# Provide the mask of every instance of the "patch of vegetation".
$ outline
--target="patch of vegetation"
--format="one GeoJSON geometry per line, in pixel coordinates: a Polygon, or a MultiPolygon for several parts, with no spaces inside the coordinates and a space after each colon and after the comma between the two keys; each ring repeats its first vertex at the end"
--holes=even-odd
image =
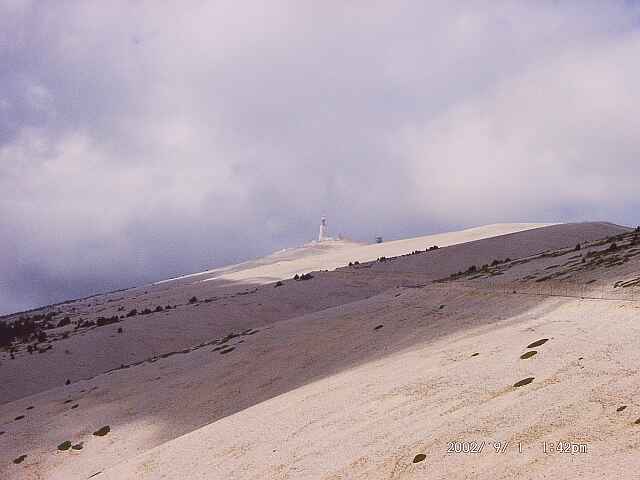
{"type": "Polygon", "coordinates": [[[542,345],[545,343],[549,340],[548,338],[544,338],[542,339],[541,339],[531,343],[532,344],[527,345],[527,348],[534,348],[542,345]]]}
{"type": "Polygon", "coordinates": [[[67,440],[58,445],[58,450],[63,451],[69,450],[71,448],[72,444],[72,442],[68,440],[67,440]]]}
{"type": "Polygon", "coordinates": [[[189,300],[189,303],[192,304],[197,303],[198,301],[197,297],[196,296],[192,296],[189,300]]]}
{"type": "Polygon", "coordinates": [[[57,327],[62,327],[70,324],[71,322],[70,317],[66,316],[58,322],[57,327]]]}
{"type": "Polygon", "coordinates": [[[229,347],[227,348],[219,351],[221,352],[218,353],[222,354],[226,354],[231,352],[236,349],[234,348],[236,347],[229,347]]]}
{"type": "Polygon", "coordinates": [[[118,315],[107,318],[103,317],[99,317],[96,322],[97,326],[103,326],[112,324],[117,323],[121,320],[119,318],[118,315]]]}
{"type": "Polygon", "coordinates": [[[375,328],[374,326],[374,332],[375,330],[379,330],[384,327],[383,326],[381,323],[379,326],[378,324],[375,328]]]}
{"type": "Polygon", "coordinates": [[[525,353],[520,356],[520,359],[527,359],[537,354],[537,352],[536,350],[532,350],[525,353]]]}
{"type": "Polygon", "coordinates": [[[33,317],[21,317],[13,322],[0,322],[0,346],[9,346],[16,340],[25,342],[39,335],[41,327],[33,317]]]}
{"type": "Polygon", "coordinates": [[[517,382],[513,385],[513,387],[518,388],[518,387],[525,386],[531,383],[534,379],[534,377],[528,377],[524,379],[517,382]]]}
{"type": "Polygon", "coordinates": [[[627,407],[626,405],[623,405],[619,407],[616,410],[616,412],[620,412],[624,411],[627,407]]]}
{"type": "Polygon", "coordinates": [[[282,286],[283,286],[283,282],[281,281],[277,281],[276,283],[275,281],[274,288],[276,288],[282,286]]]}
{"type": "Polygon", "coordinates": [[[71,446],[72,449],[78,451],[78,450],[82,450],[84,445],[84,442],[80,442],[71,446]]]}
{"type": "Polygon", "coordinates": [[[426,459],[426,455],[421,453],[414,456],[413,462],[414,464],[419,463],[425,460],[426,459]]]}
{"type": "Polygon", "coordinates": [[[95,436],[99,436],[101,437],[107,435],[110,431],[110,426],[106,425],[108,426],[104,426],[97,430],[93,432],[94,437],[95,436]]]}
{"type": "Polygon", "coordinates": [[[310,273],[305,273],[301,275],[296,274],[294,277],[294,280],[299,281],[309,280],[313,278],[313,275],[310,273]]]}
{"type": "Polygon", "coordinates": [[[126,317],[132,317],[137,315],[138,313],[136,308],[132,308],[127,314],[126,317]]]}
{"type": "Polygon", "coordinates": [[[23,455],[22,455],[13,460],[14,465],[15,464],[19,464],[23,462],[27,457],[27,455],[25,454],[23,455]]]}

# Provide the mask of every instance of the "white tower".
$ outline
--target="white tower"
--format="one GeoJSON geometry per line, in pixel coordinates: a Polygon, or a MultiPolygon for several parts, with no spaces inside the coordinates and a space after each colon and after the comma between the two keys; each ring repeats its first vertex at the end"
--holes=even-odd
{"type": "Polygon", "coordinates": [[[322,216],[321,221],[319,232],[318,241],[321,242],[329,239],[328,234],[328,230],[326,217],[322,216]]]}

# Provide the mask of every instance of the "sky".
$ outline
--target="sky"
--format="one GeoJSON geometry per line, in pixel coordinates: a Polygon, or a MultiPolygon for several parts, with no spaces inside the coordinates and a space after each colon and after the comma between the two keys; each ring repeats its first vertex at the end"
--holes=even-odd
{"type": "Polygon", "coordinates": [[[604,220],[627,225],[639,224],[640,132],[640,11],[636,2],[622,1],[278,1],[58,1],[0,0],[0,314],[246,260],[315,238],[321,215],[327,215],[331,233],[363,241],[408,237],[497,222],[552,222],[604,220]]]}

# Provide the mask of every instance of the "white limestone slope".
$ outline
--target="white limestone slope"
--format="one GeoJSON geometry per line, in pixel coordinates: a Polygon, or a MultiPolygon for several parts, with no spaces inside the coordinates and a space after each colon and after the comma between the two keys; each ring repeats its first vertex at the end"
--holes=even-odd
{"type": "Polygon", "coordinates": [[[331,270],[346,265],[350,262],[368,262],[383,256],[392,257],[405,254],[415,250],[423,250],[434,245],[443,247],[554,225],[549,223],[500,223],[451,232],[385,242],[378,244],[364,244],[343,240],[331,240],[324,242],[313,242],[302,247],[283,250],[258,260],[245,262],[240,264],[175,278],[163,282],[188,279],[198,281],[225,280],[235,282],[266,283],[285,279],[304,272],[323,270],[331,270]]]}
{"type": "MultiPolygon", "coordinates": [[[[551,473],[558,478],[588,478],[618,469],[622,475],[638,468],[633,452],[640,407],[633,396],[640,384],[636,369],[637,307],[634,302],[513,294],[533,274],[539,279],[563,268],[583,268],[571,280],[606,293],[617,280],[633,280],[640,268],[635,246],[625,247],[625,264],[615,260],[615,251],[606,265],[581,263],[579,258],[600,259],[596,239],[629,231],[606,222],[548,226],[454,245],[432,252],[315,274],[310,281],[284,281],[281,287],[244,282],[176,281],[98,297],[60,307],[89,319],[142,306],[180,302],[179,307],[97,328],[81,329],[40,355],[17,352],[15,361],[0,357],[0,380],[10,399],[0,409],[0,478],[15,479],[114,479],[205,478],[209,479],[468,478],[542,478],[551,473]],[[513,449],[496,457],[487,446],[481,455],[447,455],[446,443],[453,440],[522,442],[523,454],[513,449]],[[434,284],[429,281],[508,255],[515,261],[500,264],[497,276],[434,284]],[[542,456],[541,442],[556,439],[590,444],[590,457],[542,456]],[[530,341],[549,338],[529,360],[520,359],[530,341]],[[83,444],[82,450],[61,452],[55,447],[66,440],[83,444]],[[42,381],[35,395],[14,395],[28,383],[42,381]],[[532,375],[534,381],[525,388],[513,388],[514,382],[532,375]],[[105,424],[112,430],[105,438],[91,434],[105,424]],[[233,331],[241,335],[215,343],[205,343],[233,331]],[[488,281],[504,283],[497,291],[485,288],[488,281]],[[428,457],[414,466],[412,459],[421,452],[428,457]],[[122,364],[128,367],[106,373],[105,369],[122,364]],[[21,455],[28,455],[20,465],[11,461],[21,455]],[[162,355],[136,365],[154,352],[162,355]],[[201,299],[194,304],[186,301],[192,294],[201,299]]],[[[302,258],[286,251],[272,264],[279,275],[288,262],[314,262],[340,254],[316,250],[302,258]]],[[[446,242],[429,237],[393,250],[380,250],[359,258],[391,257],[446,242]]],[[[389,244],[343,248],[383,248],[389,244]]],[[[462,237],[459,232],[448,237],[451,242],[462,237]]]]}

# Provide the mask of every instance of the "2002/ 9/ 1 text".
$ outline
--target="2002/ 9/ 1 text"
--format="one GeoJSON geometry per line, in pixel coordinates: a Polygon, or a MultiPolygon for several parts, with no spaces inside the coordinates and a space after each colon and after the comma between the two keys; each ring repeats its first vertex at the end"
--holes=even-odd
{"type": "MultiPolygon", "coordinates": [[[[447,454],[479,454],[483,452],[486,446],[488,450],[498,454],[503,454],[510,450],[517,449],[518,454],[524,451],[521,441],[513,444],[508,441],[451,441],[447,443],[447,454]]],[[[577,443],[566,441],[559,441],[557,442],[542,442],[542,452],[546,454],[562,453],[573,455],[577,454],[588,453],[588,444],[577,443]]]]}

